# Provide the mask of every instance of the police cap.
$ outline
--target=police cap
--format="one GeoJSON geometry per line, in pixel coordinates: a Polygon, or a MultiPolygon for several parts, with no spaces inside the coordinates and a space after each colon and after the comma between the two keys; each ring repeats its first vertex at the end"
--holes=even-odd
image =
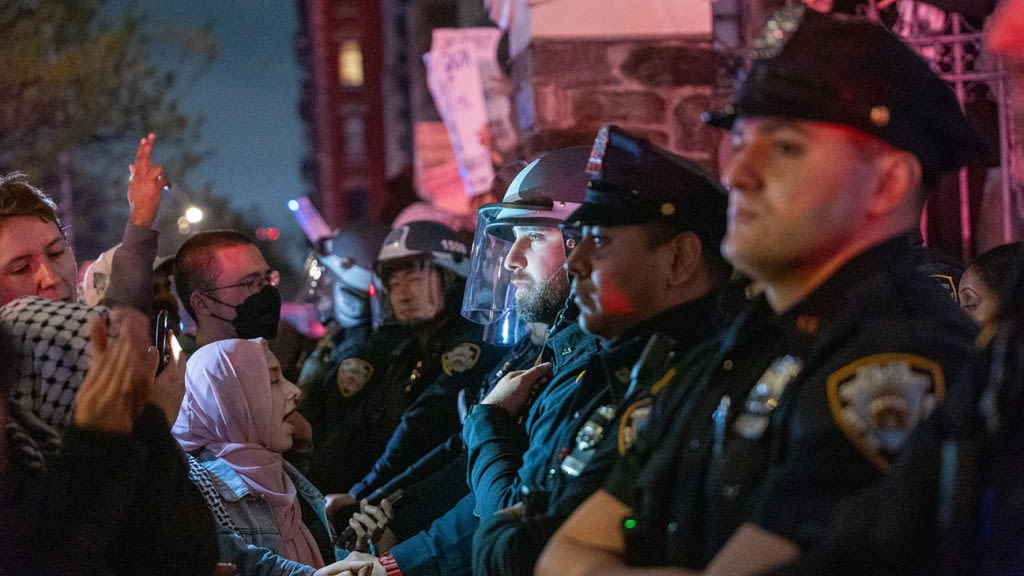
{"type": "Polygon", "coordinates": [[[966,120],[950,87],[908,46],[888,30],[866,18],[825,14],[798,6],[779,10],[769,20],[751,46],[751,65],[738,84],[735,102],[721,110],[703,115],[706,122],[729,130],[737,117],[774,116],[847,125],[915,155],[926,171],[939,172],[954,170],[985,155],[985,146],[966,120]]]}
{"type": "Polygon", "coordinates": [[[661,149],[645,139],[627,132],[615,126],[604,126],[599,132],[592,149],[587,168],[590,178],[582,205],[566,218],[566,224],[575,227],[586,225],[623,225],[662,222],[682,231],[694,231],[706,247],[718,247],[725,233],[727,199],[723,186],[698,163],[661,149]]]}

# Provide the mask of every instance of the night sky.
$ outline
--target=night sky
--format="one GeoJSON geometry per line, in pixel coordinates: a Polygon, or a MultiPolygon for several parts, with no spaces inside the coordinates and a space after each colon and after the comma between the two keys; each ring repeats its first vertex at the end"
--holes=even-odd
{"type": "MultiPolygon", "coordinates": [[[[187,82],[187,90],[178,94],[184,113],[205,118],[199,147],[211,149],[212,153],[190,176],[190,184],[196,188],[206,182],[212,183],[214,192],[241,208],[256,206],[263,221],[258,225],[279,227],[291,260],[300,260],[307,242],[286,207],[287,200],[302,193],[304,188],[300,175],[300,162],[304,150],[303,131],[298,111],[302,76],[295,57],[294,38],[298,23],[295,2],[287,0],[213,0],[174,2],[163,0],[137,0],[133,2],[110,2],[109,9],[131,4],[154,28],[168,22],[186,26],[210,24],[218,50],[218,57],[200,78],[187,82]]],[[[161,63],[162,54],[156,53],[152,56],[158,64],[174,69],[177,64],[172,57],[161,63]]],[[[159,162],[159,138],[153,156],[159,162]]]]}

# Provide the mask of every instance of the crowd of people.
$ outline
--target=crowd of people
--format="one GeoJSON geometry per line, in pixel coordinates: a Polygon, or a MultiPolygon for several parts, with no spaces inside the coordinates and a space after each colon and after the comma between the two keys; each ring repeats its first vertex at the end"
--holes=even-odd
{"type": "Polygon", "coordinates": [[[966,269],[920,244],[920,213],[940,177],[987,153],[951,91],[906,44],[872,21],[792,7],[777,11],[763,28],[733,102],[703,119],[729,132],[733,153],[717,178],[699,164],[614,125],[601,128],[591,145],[560,148],[500,172],[499,201],[480,206],[473,236],[434,220],[350,224],[317,252],[315,265],[330,332],[292,383],[272,345],[281,321],[280,278],[251,239],[234,229],[196,233],[171,258],[158,259],[154,221],[168,180],[153,160],[154,134],[141,139],[128,186],[130,213],[122,242],[77,282],[77,268],[52,200],[18,173],[0,177],[0,357],[8,367],[0,375],[0,574],[355,575],[542,574],[1024,574],[1023,346],[1019,242],[982,252],[966,269]]]}

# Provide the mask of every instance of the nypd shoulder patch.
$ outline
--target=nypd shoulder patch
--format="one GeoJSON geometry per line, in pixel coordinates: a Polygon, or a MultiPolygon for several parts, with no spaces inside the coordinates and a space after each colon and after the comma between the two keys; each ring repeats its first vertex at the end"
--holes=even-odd
{"type": "Polygon", "coordinates": [[[464,342],[450,349],[443,354],[441,358],[442,366],[444,372],[447,376],[451,376],[457,373],[461,373],[471,369],[475,366],[480,356],[481,351],[479,346],[468,342],[464,342]]]}
{"type": "Polygon", "coordinates": [[[336,384],[341,395],[346,398],[353,396],[363,389],[373,376],[374,370],[373,365],[366,361],[358,358],[347,358],[341,362],[338,368],[336,379],[336,384]]]}
{"type": "Polygon", "coordinates": [[[870,462],[883,471],[887,471],[914,428],[932,412],[945,393],[942,367],[934,361],[917,355],[900,353],[884,353],[861,358],[832,373],[827,380],[828,401],[833,418],[850,441],[870,462]]]}

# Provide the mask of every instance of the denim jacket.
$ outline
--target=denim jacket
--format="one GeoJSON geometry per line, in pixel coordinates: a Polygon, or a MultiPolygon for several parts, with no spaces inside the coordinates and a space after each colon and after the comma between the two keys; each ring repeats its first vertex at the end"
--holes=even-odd
{"type": "MultiPolygon", "coordinates": [[[[282,551],[283,543],[269,504],[245,484],[240,475],[222,460],[217,458],[209,450],[203,450],[195,461],[210,474],[205,475],[212,485],[212,490],[202,490],[219,523],[224,527],[236,533],[244,543],[273,551],[282,551]]],[[[326,514],[326,503],[323,494],[296,469],[285,460],[284,469],[295,485],[298,496],[304,500],[314,512],[327,533],[333,538],[333,532],[326,514]]],[[[325,557],[326,563],[331,560],[325,557]]]]}

